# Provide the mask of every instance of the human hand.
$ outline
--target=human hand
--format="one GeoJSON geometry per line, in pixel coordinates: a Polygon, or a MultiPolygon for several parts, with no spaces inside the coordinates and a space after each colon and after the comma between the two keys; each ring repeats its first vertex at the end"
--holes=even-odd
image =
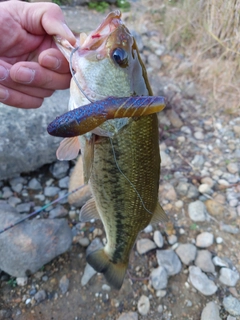
{"type": "Polygon", "coordinates": [[[65,23],[63,14],[61,10],[57,5],[50,3],[29,3],[18,1],[8,1],[0,3],[0,19],[1,23],[0,28],[1,35],[0,40],[0,102],[9,105],[22,108],[35,108],[40,107],[45,97],[49,97],[56,89],[65,89],[69,87],[71,77],[68,63],[60,51],[56,47],[51,35],[57,35],[68,40],[73,46],[75,43],[75,37],[65,23]]]}

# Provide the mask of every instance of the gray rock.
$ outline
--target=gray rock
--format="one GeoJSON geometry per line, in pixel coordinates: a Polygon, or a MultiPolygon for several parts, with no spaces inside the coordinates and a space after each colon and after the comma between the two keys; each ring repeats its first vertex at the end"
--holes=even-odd
{"type": "Polygon", "coordinates": [[[60,138],[53,137],[48,134],[46,129],[48,124],[58,115],[60,115],[67,110],[69,95],[69,91],[57,91],[49,98],[45,99],[41,108],[35,109],[11,108],[10,107],[0,103],[0,120],[1,118],[0,135],[1,139],[0,144],[0,179],[6,179],[15,176],[20,173],[24,172],[28,172],[36,169],[47,163],[50,163],[56,160],[56,151],[61,140],[60,138]]]}
{"type": "Polygon", "coordinates": [[[41,190],[42,188],[41,184],[40,183],[36,178],[32,178],[29,182],[28,184],[28,188],[32,190],[41,190]]]}
{"type": "Polygon", "coordinates": [[[204,135],[202,131],[198,131],[194,132],[194,137],[198,140],[203,140],[204,139],[204,135]]]}
{"type": "Polygon", "coordinates": [[[68,189],[69,183],[69,177],[67,176],[59,180],[59,187],[64,189],[68,189]]]}
{"type": "Polygon", "coordinates": [[[174,235],[170,235],[168,238],[168,242],[171,246],[172,245],[176,243],[178,239],[176,235],[172,234],[174,235]]]}
{"type": "Polygon", "coordinates": [[[172,161],[170,156],[164,151],[163,152],[160,148],[161,163],[161,166],[164,167],[170,167],[172,165],[172,161]]]}
{"type": "Polygon", "coordinates": [[[47,298],[47,294],[46,294],[45,290],[40,290],[34,295],[34,299],[35,299],[37,303],[39,303],[43,301],[47,298]]]}
{"type": "Polygon", "coordinates": [[[56,218],[62,218],[67,216],[68,214],[68,212],[63,206],[59,205],[56,208],[52,209],[49,213],[49,218],[53,219],[56,218]]]}
{"type": "Polygon", "coordinates": [[[192,165],[197,168],[202,169],[203,166],[205,161],[204,157],[201,155],[195,155],[194,159],[191,161],[192,165]]]}
{"type": "Polygon", "coordinates": [[[125,312],[121,314],[120,317],[117,318],[117,320],[138,320],[138,316],[137,312],[126,312],[125,314],[125,312]]]}
{"type": "Polygon", "coordinates": [[[202,194],[212,195],[213,191],[209,185],[210,184],[208,184],[204,183],[206,184],[201,184],[198,189],[198,191],[202,194]]]}
{"type": "Polygon", "coordinates": [[[147,238],[143,238],[145,239],[141,239],[137,241],[136,247],[139,254],[144,254],[151,250],[155,249],[156,248],[156,244],[151,240],[147,238]]]}
{"type": "Polygon", "coordinates": [[[231,295],[227,296],[229,297],[224,297],[223,301],[223,305],[226,311],[233,316],[240,316],[240,301],[236,298],[231,295]]]}
{"type": "Polygon", "coordinates": [[[198,198],[199,194],[197,187],[191,184],[190,184],[188,189],[187,196],[188,199],[193,199],[198,198]]]}
{"type": "Polygon", "coordinates": [[[69,286],[69,280],[65,274],[60,280],[59,283],[59,287],[61,291],[61,292],[63,295],[67,293],[69,286]]]}
{"type": "Polygon", "coordinates": [[[148,59],[148,64],[156,70],[159,70],[161,68],[162,64],[162,63],[159,57],[154,54],[150,53],[148,56],[147,61],[148,59]]]}
{"type": "Polygon", "coordinates": [[[189,268],[189,279],[192,284],[198,291],[207,296],[212,295],[217,291],[217,287],[212,280],[211,280],[203,273],[199,267],[191,266],[189,268]]]}
{"type": "Polygon", "coordinates": [[[94,269],[87,263],[85,267],[83,275],[81,279],[81,285],[84,286],[88,283],[91,278],[97,273],[95,269],[94,269]]]}
{"type": "Polygon", "coordinates": [[[228,315],[227,320],[236,320],[238,319],[230,315],[228,315]]]}
{"type": "Polygon", "coordinates": [[[215,266],[224,267],[228,268],[229,266],[229,264],[225,261],[217,256],[215,256],[212,260],[215,266]]]}
{"type": "Polygon", "coordinates": [[[177,128],[181,128],[183,126],[183,122],[182,121],[176,112],[172,109],[168,110],[167,111],[167,115],[172,125],[177,128]]]}
{"type": "Polygon", "coordinates": [[[69,168],[69,162],[67,161],[59,161],[57,162],[56,162],[50,167],[50,171],[52,174],[56,179],[60,179],[66,176],[68,172],[69,168]]]}
{"type": "Polygon", "coordinates": [[[2,198],[5,199],[9,198],[14,195],[13,194],[13,193],[9,187],[3,187],[2,192],[2,198]]]}
{"type": "Polygon", "coordinates": [[[30,212],[31,206],[32,208],[32,203],[20,203],[22,204],[18,204],[16,207],[16,210],[20,213],[26,213],[30,212]]]}
{"type": "Polygon", "coordinates": [[[239,228],[238,228],[234,226],[228,225],[221,223],[220,226],[220,230],[221,230],[228,233],[234,234],[238,234],[239,232],[239,228]]]}
{"type": "Polygon", "coordinates": [[[26,286],[28,282],[28,277],[17,277],[16,280],[18,286],[26,286]]]}
{"type": "Polygon", "coordinates": [[[224,284],[228,286],[234,287],[239,279],[239,273],[228,268],[221,268],[220,273],[219,280],[224,284]]]}
{"type": "Polygon", "coordinates": [[[197,252],[197,248],[192,244],[180,244],[176,250],[177,255],[178,255],[182,262],[186,265],[190,265],[195,259],[197,252]]]}
{"type": "Polygon", "coordinates": [[[196,246],[202,248],[206,248],[212,245],[214,241],[214,237],[213,234],[212,234],[208,232],[203,232],[197,236],[196,241],[196,246]]]}
{"type": "MultiPolygon", "coordinates": [[[[34,273],[44,265],[59,255],[68,250],[72,242],[72,234],[67,222],[64,219],[52,220],[33,219],[35,220],[27,220],[0,235],[0,269],[1,269],[12,276],[19,277],[24,277],[29,274],[34,273]]],[[[4,228],[18,221],[26,215],[20,214],[13,208],[6,204],[5,205],[1,204],[0,209],[0,225],[4,228]]]]}
{"type": "Polygon", "coordinates": [[[155,290],[159,290],[163,289],[167,287],[168,278],[168,274],[164,267],[163,266],[159,266],[158,268],[153,269],[150,275],[151,282],[153,287],[155,290]]]}
{"type": "Polygon", "coordinates": [[[156,245],[160,248],[162,248],[164,243],[164,240],[160,231],[159,230],[155,230],[157,231],[154,231],[153,239],[156,245]]]}
{"type": "Polygon", "coordinates": [[[144,316],[147,315],[150,309],[150,302],[148,297],[144,295],[142,295],[139,300],[138,303],[138,312],[142,315],[144,316]]]}
{"type": "Polygon", "coordinates": [[[179,182],[179,183],[176,188],[176,190],[178,194],[178,195],[182,196],[186,196],[188,192],[189,186],[189,184],[185,182],[181,182],[183,181],[179,182]]]}
{"type": "Polygon", "coordinates": [[[197,222],[200,221],[205,221],[206,219],[206,217],[207,211],[205,206],[204,203],[199,200],[192,202],[188,205],[188,212],[191,219],[192,220],[197,222]]]}
{"type": "Polygon", "coordinates": [[[209,301],[203,310],[201,316],[201,320],[221,320],[220,316],[219,315],[219,307],[215,302],[211,301],[210,303],[209,301]]]}
{"type": "Polygon", "coordinates": [[[102,248],[103,246],[102,242],[101,242],[100,238],[97,237],[93,239],[91,243],[88,247],[86,251],[86,253],[87,255],[94,251],[102,248]]]}
{"type": "Polygon", "coordinates": [[[186,86],[184,92],[184,97],[192,99],[192,97],[193,99],[196,93],[196,88],[194,83],[193,82],[189,82],[186,86]]]}
{"type": "Polygon", "coordinates": [[[60,189],[58,187],[48,186],[49,187],[45,187],[44,190],[44,195],[48,197],[53,197],[57,195],[59,193],[60,189]]]}
{"type": "Polygon", "coordinates": [[[176,253],[172,250],[171,249],[169,250],[157,250],[157,257],[158,263],[159,265],[164,267],[166,270],[169,276],[175,275],[181,271],[181,266],[182,268],[181,262],[178,257],[176,253]]]}
{"type": "Polygon", "coordinates": [[[239,172],[239,168],[237,163],[229,163],[227,166],[228,171],[233,174],[235,174],[239,172]]]}
{"type": "Polygon", "coordinates": [[[212,257],[211,253],[207,250],[198,250],[196,259],[195,260],[195,265],[201,269],[202,271],[207,272],[211,272],[211,273],[215,272],[215,268],[213,263],[212,261],[212,257]]]}
{"type": "Polygon", "coordinates": [[[80,238],[78,242],[81,246],[86,247],[88,246],[90,241],[89,240],[87,237],[82,237],[84,238],[80,238]]]}
{"type": "Polygon", "coordinates": [[[8,200],[9,205],[13,206],[14,208],[17,204],[21,203],[21,199],[20,199],[17,197],[10,197],[8,200]]]}

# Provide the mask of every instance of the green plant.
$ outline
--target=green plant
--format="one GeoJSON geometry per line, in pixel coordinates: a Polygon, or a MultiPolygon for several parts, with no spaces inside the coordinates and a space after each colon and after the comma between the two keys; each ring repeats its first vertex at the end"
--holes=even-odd
{"type": "Polygon", "coordinates": [[[11,277],[8,281],[7,283],[13,288],[17,286],[16,278],[11,277]]]}
{"type": "Polygon", "coordinates": [[[120,8],[124,10],[125,9],[129,9],[130,7],[130,3],[128,1],[124,0],[117,0],[117,1],[116,5],[120,8]]]}
{"type": "Polygon", "coordinates": [[[89,1],[88,7],[91,9],[93,9],[99,12],[104,12],[109,6],[110,5],[106,2],[104,1],[96,2],[98,1],[91,1],[90,3],[89,1]]]}

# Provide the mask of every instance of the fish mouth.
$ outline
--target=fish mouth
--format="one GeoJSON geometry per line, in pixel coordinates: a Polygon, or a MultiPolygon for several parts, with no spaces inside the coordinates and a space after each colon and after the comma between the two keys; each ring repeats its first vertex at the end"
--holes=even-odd
{"type": "Polygon", "coordinates": [[[119,10],[115,10],[107,15],[107,16],[97,29],[91,32],[87,37],[80,47],[79,51],[83,54],[83,51],[93,51],[99,49],[107,40],[110,35],[121,25],[123,25],[121,18],[121,13],[119,10]]]}

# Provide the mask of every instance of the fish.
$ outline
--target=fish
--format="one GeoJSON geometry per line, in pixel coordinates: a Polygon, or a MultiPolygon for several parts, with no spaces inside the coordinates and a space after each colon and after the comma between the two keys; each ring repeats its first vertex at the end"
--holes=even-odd
{"type": "Polygon", "coordinates": [[[87,35],[82,32],[78,37],[77,44],[73,47],[64,39],[54,38],[58,47],[69,61],[73,74],[70,87],[69,111],[48,128],[54,135],[61,126],[61,136],[65,138],[60,144],[57,153],[58,159],[63,160],[71,159],[77,156],[81,147],[81,160],[83,164],[84,182],[90,185],[93,197],[82,206],[80,213],[80,217],[83,222],[93,219],[101,219],[105,230],[107,240],[105,246],[87,254],[86,261],[98,272],[103,273],[109,284],[118,291],[123,283],[128,266],[130,253],[140,231],[150,224],[168,221],[168,217],[158,201],[158,194],[160,174],[160,158],[158,124],[158,118],[156,112],[161,111],[165,105],[164,99],[160,100],[157,107],[145,116],[143,110],[150,109],[147,102],[143,102],[146,108],[137,108],[137,100],[153,95],[148,79],[145,67],[141,59],[135,39],[122,21],[120,10],[115,10],[107,15],[101,25],[87,35]],[[128,98],[132,100],[128,117],[123,111],[118,117],[108,116],[113,108],[115,113],[122,109],[128,98]],[[95,123],[86,129],[85,121],[95,123]],[[101,101],[105,101],[105,106],[99,107],[101,101]]]}

